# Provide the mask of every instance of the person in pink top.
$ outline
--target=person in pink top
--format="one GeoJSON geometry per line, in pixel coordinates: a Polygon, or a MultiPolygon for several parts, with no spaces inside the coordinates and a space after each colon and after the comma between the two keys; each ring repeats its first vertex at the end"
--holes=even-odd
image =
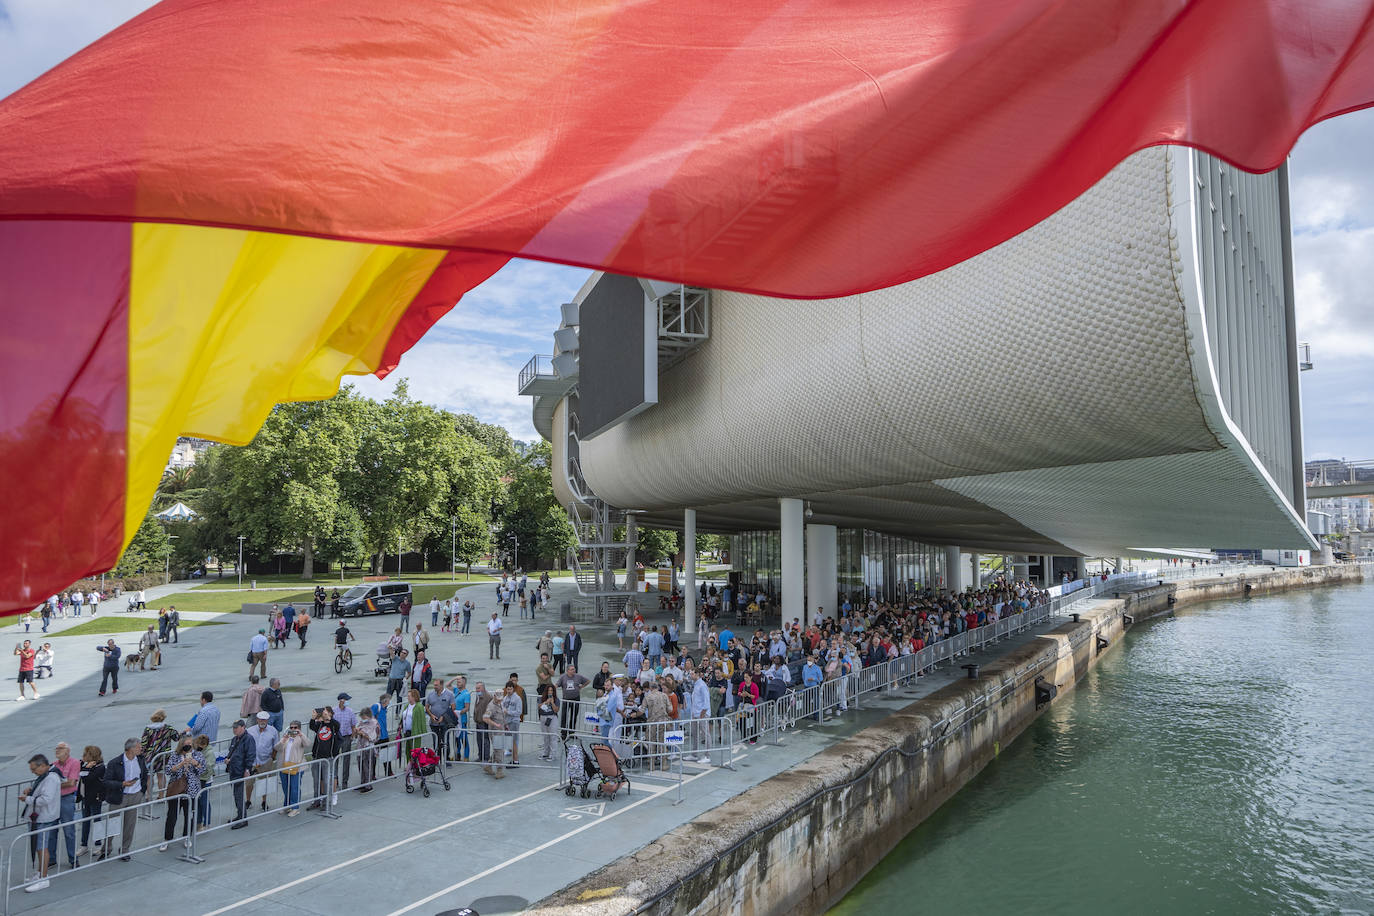
{"type": "Polygon", "coordinates": [[[52,766],[61,776],[60,805],[60,821],[65,839],[68,867],[76,867],[77,858],[76,829],[76,809],[77,793],[81,770],[80,761],[72,757],[70,746],[65,742],[59,742],[55,748],[55,760],[52,766]]]}

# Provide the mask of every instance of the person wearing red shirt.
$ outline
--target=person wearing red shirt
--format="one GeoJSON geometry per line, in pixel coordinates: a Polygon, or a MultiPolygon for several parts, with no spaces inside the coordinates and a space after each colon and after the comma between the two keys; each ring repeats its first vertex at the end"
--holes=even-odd
{"type": "Polygon", "coordinates": [[[40,695],[34,682],[34,669],[36,652],[32,647],[30,640],[24,640],[22,645],[16,645],[13,654],[19,657],[20,661],[18,676],[19,692],[18,701],[25,701],[25,684],[27,683],[33,694],[33,699],[38,699],[40,695]]]}

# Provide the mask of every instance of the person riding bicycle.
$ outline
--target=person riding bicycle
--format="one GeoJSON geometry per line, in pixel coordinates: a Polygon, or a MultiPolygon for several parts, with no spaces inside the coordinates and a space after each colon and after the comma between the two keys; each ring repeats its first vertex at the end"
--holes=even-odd
{"type": "Polygon", "coordinates": [[[341,622],[334,634],[334,638],[336,647],[336,654],[341,654],[349,642],[356,639],[345,623],[341,622]]]}

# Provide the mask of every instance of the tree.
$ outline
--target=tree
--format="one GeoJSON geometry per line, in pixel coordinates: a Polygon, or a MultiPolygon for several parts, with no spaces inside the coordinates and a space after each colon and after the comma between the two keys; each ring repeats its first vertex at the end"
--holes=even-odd
{"type": "Polygon", "coordinates": [[[675,555],[678,551],[679,535],[678,531],[652,528],[637,528],[637,537],[636,560],[646,566],[650,566],[665,558],[675,555]]]}
{"type": "Polygon", "coordinates": [[[304,555],[302,578],[311,579],[317,541],[332,540],[344,500],[339,476],[352,460],[357,399],[347,388],[327,401],[277,404],[251,443],[241,448],[228,450],[224,457],[228,516],[263,558],[282,545],[298,547],[304,555]]]}
{"type": "Polygon", "coordinates": [[[378,572],[386,551],[403,539],[416,547],[435,537],[441,526],[447,527],[446,503],[457,466],[477,453],[467,453],[451,415],[411,399],[404,379],[385,402],[360,401],[356,457],[346,476],[344,492],[359,513],[363,546],[373,558],[373,569],[378,572]]]}
{"type": "Polygon", "coordinates": [[[548,443],[541,441],[528,450],[521,458],[513,473],[503,502],[498,509],[498,545],[505,550],[513,546],[512,536],[518,538],[519,551],[512,565],[522,568],[534,568],[542,560],[552,560],[563,555],[574,542],[572,528],[565,511],[554,497],[549,469],[551,464],[551,449],[548,443]]]}
{"type": "Polygon", "coordinates": [[[171,542],[166,531],[150,512],[145,517],[134,536],[115,565],[113,572],[118,576],[133,576],[151,572],[162,568],[171,552],[171,542]]]}
{"type": "Polygon", "coordinates": [[[522,451],[504,427],[483,423],[467,413],[453,416],[454,424],[459,433],[476,441],[499,463],[499,468],[502,473],[513,472],[519,463],[522,451]]]}

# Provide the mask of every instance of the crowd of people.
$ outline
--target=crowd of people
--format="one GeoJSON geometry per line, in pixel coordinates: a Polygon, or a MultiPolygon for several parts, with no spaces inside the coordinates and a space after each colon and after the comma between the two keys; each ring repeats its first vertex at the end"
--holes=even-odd
{"type": "MultiPolygon", "coordinates": [[[[85,856],[130,855],[136,807],[149,799],[166,801],[162,849],[175,839],[178,821],[187,838],[193,810],[204,827],[212,822],[210,786],[221,776],[232,780],[231,829],[243,829],[256,800],[263,811],[273,804],[286,816],[336,803],[356,772],[358,792],[371,792],[375,780],[396,775],[428,733],[445,762],[475,761],[495,780],[520,763],[522,723],[536,722],[531,738],[542,760],[555,760],[557,740],[575,733],[590,716],[606,740],[631,738],[660,746],[668,729],[689,729],[694,720],[719,719],[894,659],[1041,604],[1047,596],[1030,583],[999,581],[957,594],[927,588],[893,602],[844,597],[833,616],[818,608],[812,620],[744,631],[758,597],[750,595],[742,610],[729,592],[705,585],[695,597],[703,618],[694,648],[684,645],[678,619],[652,626],[633,605],[615,623],[623,670],[613,671],[607,661],[590,678],[578,669],[584,639],[575,624],[545,631],[534,642],[533,698],[515,671],[489,690],[486,682],[437,675],[428,657],[432,631],[469,633],[472,601],[430,601],[430,626],[397,627],[377,651],[388,685],[375,702],[355,709],[346,690],[334,703],[288,721],[281,682],[267,676],[269,651],[286,646],[285,633],[295,633],[303,649],[311,611],[290,605],[274,611],[248,644],[249,675],[231,737],[217,742],[221,714],[209,690],[183,728],[168,724],[166,710],[156,709],[142,734],[129,737],[112,761],[91,744],[75,760],[65,742],[29,763],[35,780],[25,794],[34,833],[35,876],[26,889],[41,891],[63,838],[68,865],[85,856]],[[91,840],[91,821],[74,824],[84,817],[119,812],[120,831],[91,840]],[[302,800],[302,779],[311,775],[310,796],[302,800]],[[274,776],[281,792],[267,791],[274,776]]],[[[497,587],[501,606],[488,624],[493,659],[498,657],[504,606],[525,600],[529,615],[547,603],[547,580],[531,590],[524,576],[509,576],[497,587]]],[[[34,647],[27,641],[18,647],[21,692],[52,666],[51,646],[34,647]]],[[[139,656],[157,668],[160,643],[175,638],[176,618],[170,610],[141,637],[139,656]]],[[[117,691],[120,650],[112,639],[99,649],[105,656],[101,696],[109,678],[117,691]]],[[[756,743],[759,729],[752,716],[734,715],[741,739],[756,743]]],[[[342,619],[334,631],[336,646],[347,647],[354,637],[342,619]]],[[[851,694],[843,688],[836,695],[843,711],[851,694]]],[[[327,596],[316,591],[316,617],[327,596]]]]}

